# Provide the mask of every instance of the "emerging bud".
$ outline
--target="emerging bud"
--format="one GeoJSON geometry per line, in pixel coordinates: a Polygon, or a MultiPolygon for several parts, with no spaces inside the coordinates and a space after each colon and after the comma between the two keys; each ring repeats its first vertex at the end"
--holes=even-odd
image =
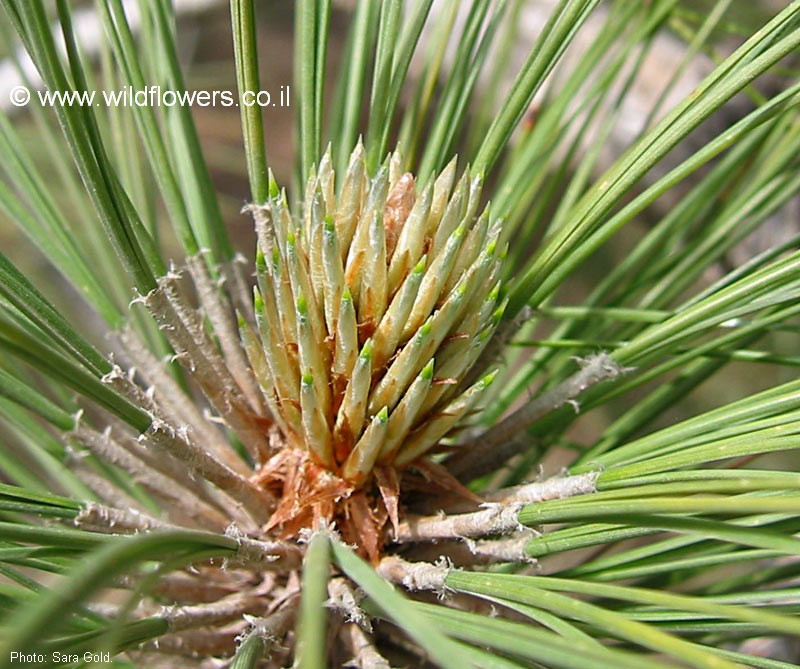
{"type": "MultiPolygon", "coordinates": [[[[329,495],[341,500],[370,483],[375,467],[405,468],[432,452],[478,399],[493,377],[484,377],[467,388],[463,382],[494,330],[500,292],[498,278],[503,255],[498,247],[499,223],[490,224],[488,209],[477,215],[482,181],[466,172],[455,186],[455,160],[435,180],[418,189],[413,175],[389,169],[389,160],[370,180],[365,171],[363,146],[356,147],[337,197],[331,161],[326,155],[307,185],[302,219],[291,216],[286,197],[272,179],[269,200],[257,211],[258,253],[255,308],[262,350],[254,351],[252,337],[246,344],[265,397],[284,435],[288,449],[301,453],[326,481],[337,480],[329,495]]],[[[293,503],[303,505],[303,493],[295,492],[293,503]]],[[[319,485],[304,493],[319,496],[319,485]]]]}

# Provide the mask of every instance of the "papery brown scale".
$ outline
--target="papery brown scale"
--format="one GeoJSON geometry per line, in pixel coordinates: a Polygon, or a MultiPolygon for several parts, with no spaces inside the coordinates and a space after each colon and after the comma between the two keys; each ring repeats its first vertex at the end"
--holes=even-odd
{"type": "Polygon", "coordinates": [[[350,453],[355,442],[355,438],[351,429],[348,421],[345,419],[334,434],[334,456],[338,464],[342,464],[350,453]]]}
{"type": "Polygon", "coordinates": [[[332,400],[332,404],[331,404],[334,414],[337,414],[341,406],[348,381],[348,377],[343,374],[332,373],[331,378],[332,400]]]}
{"type": "Polygon", "coordinates": [[[393,467],[376,467],[375,472],[376,482],[394,531],[397,532],[399,525],[399,506],[400,484],[397,472],[393,467]]]}
{"type": "Polygon", "coordinates": [[[362,344],[368,339],[372,337],[378,327],[373,319],[369,319],[357,324],[359,343],[362,344]]]}
{"type": "MultiPolygon", "coordinates": [[[[354,285],[357,277],[359,277],[362,271],[363,262],[366,255],[364,251],[359,251],[352,262],[347,268],[345,272],[345,283],[352,288],[354,285]]],[[[356,292],[352,290],[353,297],[355,302],[356,292]]]]}
{"type": "Polygon", "coordinates": [[[445,493],[451,493],[476,503],[481,504],[484,500],[467,488],[457,479],[442,465],[433,461],[420,459],[415,462],[414,469],[421,474],[426,481],[445,493]]]}
{"type": "Polygon", "coordinates": [[[416,194],[416,181],[412,173],[406,173],[401,176],[388,195],[383,214],[385,232],[387,261],[391,258],[403,225],[407,220],[415,202],[416,194]]]}
{"type": "Polygon", "coordinates": [[[378,516],[374,507],[368,499],[366,493],[359,491],[346,500],[345,507],[346,519],[348,523],[342,528],[346,536],[353,536],[355,542],[374,565],[380,560],[380,549],[382,545],[382,528],[386,519],[378,516]]]}

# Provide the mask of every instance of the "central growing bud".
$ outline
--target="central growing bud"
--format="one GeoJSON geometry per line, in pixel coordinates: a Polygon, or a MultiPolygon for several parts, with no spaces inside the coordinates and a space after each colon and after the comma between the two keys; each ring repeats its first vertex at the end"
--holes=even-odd
{"type": "Polygon", "coordinates": [[[440,441],[456,426],[495,376],[470,372],[497,324],[504,306],[499,300],[502,253],[498,247],[499,223],[490,223],[488,207],[478,216],[481,180],[466,172],[455,187],[455,160],[436,179],[418,189],[412,174],[401,174],[396,153],[371,179],[366,173],[363,148],[359,145],[353,154],[338,192],[329,156],[325,156],[307,186],[302,218],[291,215],[286,198],[272,178],[268,202],[254,210],[258,232],[256,314],[258,335],[242,321],[243,341],[284,443],[278,455],[262,466],[260,484],[280,487],[281,507],[273,516],[273,525],[294,521],[302,526],[309,516],[335,518],[336,504],[368,491],[375,478],[384,494],[386,487],[397,489],[400,474],[440,447],[440,441]]]}

